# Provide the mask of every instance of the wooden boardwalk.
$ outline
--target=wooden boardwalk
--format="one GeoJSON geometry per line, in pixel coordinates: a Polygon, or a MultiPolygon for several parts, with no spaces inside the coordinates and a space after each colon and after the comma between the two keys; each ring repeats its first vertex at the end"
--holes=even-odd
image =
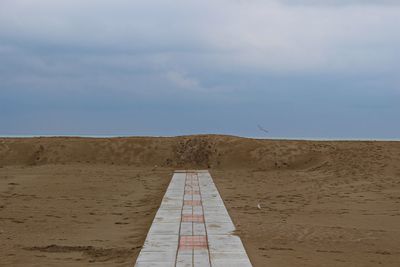
{"type": "Polygon", "coordinates": [[[205,171],[176,171],[174,174],[147,236],[145,243],[139,255],[135,266],[140,267],[235,267],[252,267],[240,238],[233,234],[235,228],[209,172],[205,171]]]}

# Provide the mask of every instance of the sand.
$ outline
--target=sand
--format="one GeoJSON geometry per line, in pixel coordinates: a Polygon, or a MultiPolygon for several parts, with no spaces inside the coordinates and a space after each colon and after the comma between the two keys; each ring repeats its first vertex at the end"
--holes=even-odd
{"type": "Polygon", "coordinates": [[[132,266],[142,245],[153,218],[174,170],[180,168],[209,169],[221,194],[254,266],[400,266],[400,142],[326,142],[259,140],[208,135],[170,138],[150,138],[144,137],[103,139],[81,138],[50,138],[0,139],[0,266],[132,266]]]}

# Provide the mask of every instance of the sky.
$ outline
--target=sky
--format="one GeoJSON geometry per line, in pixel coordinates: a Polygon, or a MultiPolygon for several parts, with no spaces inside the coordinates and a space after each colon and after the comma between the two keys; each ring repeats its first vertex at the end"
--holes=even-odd
{"type": "Polygon", "coordinates": [[[148,0],[144,1],[126,0],[0,0],[0,135],[178,135],[212,133],[257,137],[365,139],[391,139],[400,137],[400,1],[382,0],[196,0],[148,0]],[[259,125],[269,132],[259,131],[259,125]]]}

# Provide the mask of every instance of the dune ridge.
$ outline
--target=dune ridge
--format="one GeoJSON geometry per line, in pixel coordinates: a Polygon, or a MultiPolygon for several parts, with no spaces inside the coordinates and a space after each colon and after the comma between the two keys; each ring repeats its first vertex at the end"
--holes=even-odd
{"type": "Polygon", "coordinates": [[[359,155],[363,154],[362,161],[379,161],[379,151],[400,147],[400,142],[350,141],[296,141],[251,139],[231,136],[213,135],[199,135],[197,136],[166,137],[93,138],[65,137],[19,138],[0,138],[0,165],[34,165],[84,163],[169,167],[174,168],[252,168],[277,169],[281,168],[292,169],[312,167],[317,168],[322,168],[335,164],[340,164],[341,159],[345,160],[350,154],[359,155]]]}

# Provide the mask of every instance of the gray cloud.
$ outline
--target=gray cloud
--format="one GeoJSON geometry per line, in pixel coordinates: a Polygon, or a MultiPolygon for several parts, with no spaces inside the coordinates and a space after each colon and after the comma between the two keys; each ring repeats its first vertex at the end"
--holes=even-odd
{"type": "MultiPolygon", "coordinates": [[[[127,123],[128,119],[115,119],[126,116],[132,118],[140,131],[140,124],[151,133],[156,128],[146,123],[146,118],[162,128],[158,133],[170,133],[184,121],[192,129],[218,129],[223,132],[254,134],[253,130],[246,130],[266,119],[279,130],[277,134],[284,135],[290,129],[294,134],[311,135],[315,129],[309,125],[310,132],[283,126],[283,121],[296,126],[295,120],[304,121],[300,116],[313,116],[315,102],[329,103],[317,106],[331,119],[342,117],[343,112],[334,109],[349,109],[366,121],[370,110],[375,110],[378,118],[392,117],[385,111],[400,112],[389,100],[398,97],[400,85],[398,78],[400,34],[397,28],[400,16],[400,7],[393,1],[241,1],[223,0],[194,2],[179,0],[130,1],[126,0],[109,1],[103,0],[71,1],[29,0],[2,0],[0,6],[0,100],[2,104],[0,133],[12,129],[23,131],[27,121],[38,121],[44,113],[58,114],[71,125],[52,127],[43,123],[42,129],[78,129],[73,126],[74,117],[79,125],[88,125],[87,131],[101,131],[100,114],[110,119],[110,128],[119,129],[127,123]],[[178,120],[163,124],[167,117],[178,120]],[[362,110],[369,106],[369,110],[362,118],[362,110]],[[272,114],[282,115],[282,119],[275,119],[272,114]],[[244,120],[238,124],[235,116],[244,120]],[[191,117],[200,123],[195,124],[191,117]]],[[[385,135],[395,132],[394,128],[387,126],[385,135]]]]}
{"type": "Polygon", "coordinates": [[[349,70],[365,68],[377,68],[394,65],[393,55],[400,41],[400,37],[396,28],[400,8],[382,6],[354,6],[344,9],[334,9],[316,6],[296,8],[281,5],[277,2],[254,1],[248,2],[224,1],[205,1],[198,3],[175,1],[151,1],[147,3],[124,1],[117,1],[112,4],[106,1],[68,1],[43,1],[5,1],[0,12],[0,37],[23,46],[34,46],[35,53],[42,51],[46,53],[77,53],[88,54],[92,53],[115,54],[121,53],[132,54],[160,54],[165,58],[169,57],[174,63],[184,61],[189,57],[191,61],[197,64],[203,63],[218,67],[254,68],[265,71],[312,70],[349,70]],[[371,53],[371,49],[379,49],[380,54],[371,53]]]}
{"type": "Polygon", "coordinates": [[[280,0],[278,1],[285,4],[294,5],[304,5],[325,6],[340,6],[361,5],[373,5],[377,6],[384,5],[400,5],[399,1],[395,0],[322,0],[324,1],[318,0],[280,0]]]}

